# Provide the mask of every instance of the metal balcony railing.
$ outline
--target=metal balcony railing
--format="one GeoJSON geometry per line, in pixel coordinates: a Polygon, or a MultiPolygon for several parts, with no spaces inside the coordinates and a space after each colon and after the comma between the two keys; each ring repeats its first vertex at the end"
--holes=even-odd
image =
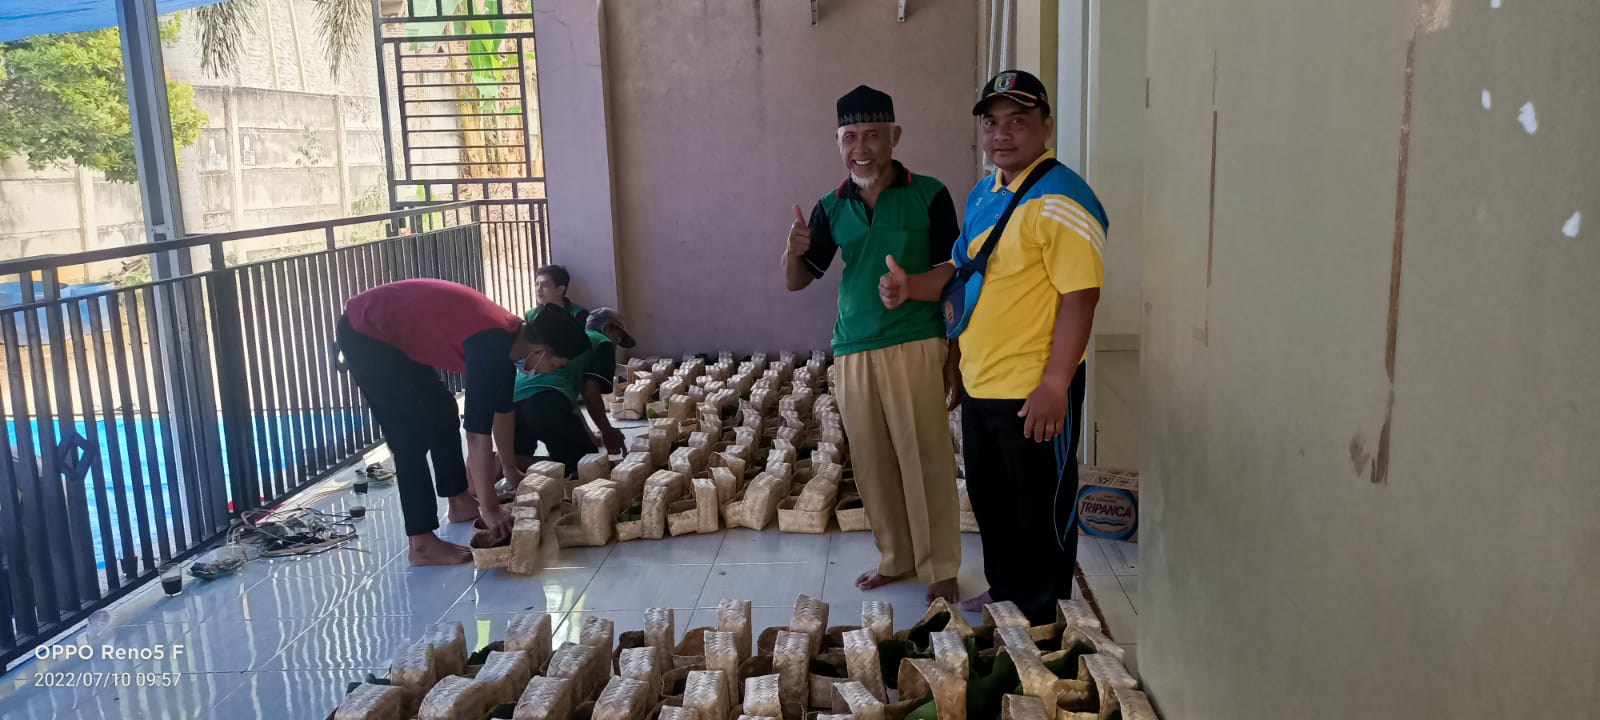
{"type": "Polygon", "coordinates": [[[332,334],[346,298],[373,286],[406,278],[435,277],[472,286],[517,313],[534,303],[534,271],[551,259],[546,210],[543,200],[479,200],[324,222],[190,237],[164,243],[0,262],[0,285],[15,280],[15,294],[0,312],[0,409],[5,419],[9,452],[0,452],[0,668],[156,575],[162,565],[194,555],[220,539],[239,512],[275,504],[361,457],[379,441],[376,429],[351,380],[336,368],[332,334]],[[118,263],[181,268],[169,276],[89,286],[64,284],[60,278],[118,263]]]}

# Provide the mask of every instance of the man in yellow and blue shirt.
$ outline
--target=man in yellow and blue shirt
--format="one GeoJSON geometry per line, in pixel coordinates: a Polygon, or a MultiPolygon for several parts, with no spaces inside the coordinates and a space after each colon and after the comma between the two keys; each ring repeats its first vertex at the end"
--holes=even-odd
{"type": "Polygon", "coordinates": [[[989,592],[962,603],[962,609],[977,609],[991,601],[1014,601],[1034,623],[1053,622],[1056,601],[1071,597],[1076,555],[1077,444],[1081,435],[1086,349],[1104,277],[1103,251],[1108,221],[1104,209],[1085,181],[1065,166],[1039,167],[1054,156],[1046,146],[1054,127],[1045,87],[1036,77],[1024,72],[1007,70],[988,82],[973,113],[981,118],[984,151],[998,172],[979,182],[967,198],[963,235],[954,248],[954,262],[911,277],[891,261],[879,285],[884,305],[894,307],[909,300],[937,300],[959,262],[975,257],[986,243],[997,242],[984,273],[981,294],[959,339],[961,377],[966,395],[961,413],[968,493],[980,528],[989,592]],[[991,230],[1034,170],[1045,172],[1023,195],[997,240],[991,230]]]}

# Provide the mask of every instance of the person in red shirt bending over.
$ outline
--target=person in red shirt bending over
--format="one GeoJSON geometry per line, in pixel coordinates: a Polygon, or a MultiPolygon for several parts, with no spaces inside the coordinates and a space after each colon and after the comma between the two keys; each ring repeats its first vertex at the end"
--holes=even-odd
{"type": "Polygon", "coordinates": [[[467,522],[481,517],[487,527],[497,532],[509,531],[512,517],[498,504],[495,490],[497,453],[501,472],[514,484],[522,479],[514,455],[513,385],[517,372],[553,372],[590,347],[580,323],[558,307],[537,311],[530,322],[506,310],[473,288],[441,280],[415,279],[378,286],[349,299],[337,328],[337,340],[344,362],[372,411],[381,433],[393,454],[412,566],[469,563],[471,550],[439,538],[436,496],[448,498],[450,522],[467,522]],[[464,422],[459,422],[455,397],[440,377],[439,370],[464,375],[466,399],[464,422]],[[467,434],[467,455],[463,460],[460,433],[463,424],[467,434]]]}

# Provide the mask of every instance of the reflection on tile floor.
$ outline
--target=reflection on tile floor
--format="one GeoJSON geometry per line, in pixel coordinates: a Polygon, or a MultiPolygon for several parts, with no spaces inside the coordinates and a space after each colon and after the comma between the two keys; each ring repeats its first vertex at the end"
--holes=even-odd
{"type": "MultiPolygon", "coordinates": [[[[897,626],[911,624],[925,612],[924,587],[915,582],[898,583],[869,593],[855,589],[854,579],[879,561],[869,533],[803,535],[737,530],[610,547],[561,549],[549,556],[546,571],[531,577],[476,572],[471,566],[411,568],[405,561],[395,489],[378,489],[361,501],[373,510],[359,527],[364,536],[352,547],[308,558],[254,562],[238,575],[188,586],[180,596],[168,598],[151,586],[116,606],[111,625],[92,634],[80,631],[67,642],[128,648],[185,647],[181,655],[158,660],[29,661],[0,678],[0,718],[269,718],[281,720],[326,718],[348,683],[374,671],[382,676],[396,651],[436,621],[462,622],[472,649],[503,637],[511,615],[530,609],[551,612],[557,640],[575,638],[585,617],[612,618],[618,633],[641,628],[644,608],[675,607],[677,632],[715,623],[716,605],[723,597],[753,600],[756,628],[788,624],[795,595],[804,593],[832,603],[832,624],[848,624],[864,599],[888,600],[894,605],[897,626]],[[45,672],[175,673],[171,687],[91,688],[35,687],[35,674],[45,672]]],[[[1115,636],[1135,658],[1138,545],[1080,538],[1079,559],[1115,636]]],[[[980,541],[976,535],[963,535],[963,565],[959,577],[964,594],[984,589],[980,541]]],[[[316,502],[324,510],[351,505],[351,494],[339,491],[316,502]]],[[[470,526],[446,526],[443,535],[462,541],[470,536],[470,526]]]]}

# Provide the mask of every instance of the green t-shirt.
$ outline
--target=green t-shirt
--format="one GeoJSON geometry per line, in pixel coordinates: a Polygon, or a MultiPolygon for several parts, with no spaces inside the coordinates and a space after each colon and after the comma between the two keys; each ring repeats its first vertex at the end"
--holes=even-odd
{"type": "Polygon", "coordinates": [[[611,339],[601,332],[589,330],[587,334],[591,344],[590,350],[568,360],[566,365],[554,372],[532,375],[518,372],[513,395],[513,402],[519,402],[544,391],[558,391],[565,395],[574,406],[581,400],[583,385],[586,379],[592,378],[602,382],[602,392],[609,392],[615,372],[616,355],[615,346],[611,339]]]}
{"type": "Polygon", "coordinates": [[[912,301],[892,311],[883,306],[879,293],[879,280],[887,271],[886,256],[892,256],[910,274],[922,273],[951,258],[951,249],[960,232],[953,201],[946,187],[935,178],[913,175],[896,161],[894,181],[880,193],[874,210],[868,210],[854,181],[848,181],[819,201],[810,218],[811,245],[804,257],[813,275],[820,278],[836,254],[842,254],[844,263],[832,349],[839,356],[944,336],[945,328],[936,303],[912,301]]]}

